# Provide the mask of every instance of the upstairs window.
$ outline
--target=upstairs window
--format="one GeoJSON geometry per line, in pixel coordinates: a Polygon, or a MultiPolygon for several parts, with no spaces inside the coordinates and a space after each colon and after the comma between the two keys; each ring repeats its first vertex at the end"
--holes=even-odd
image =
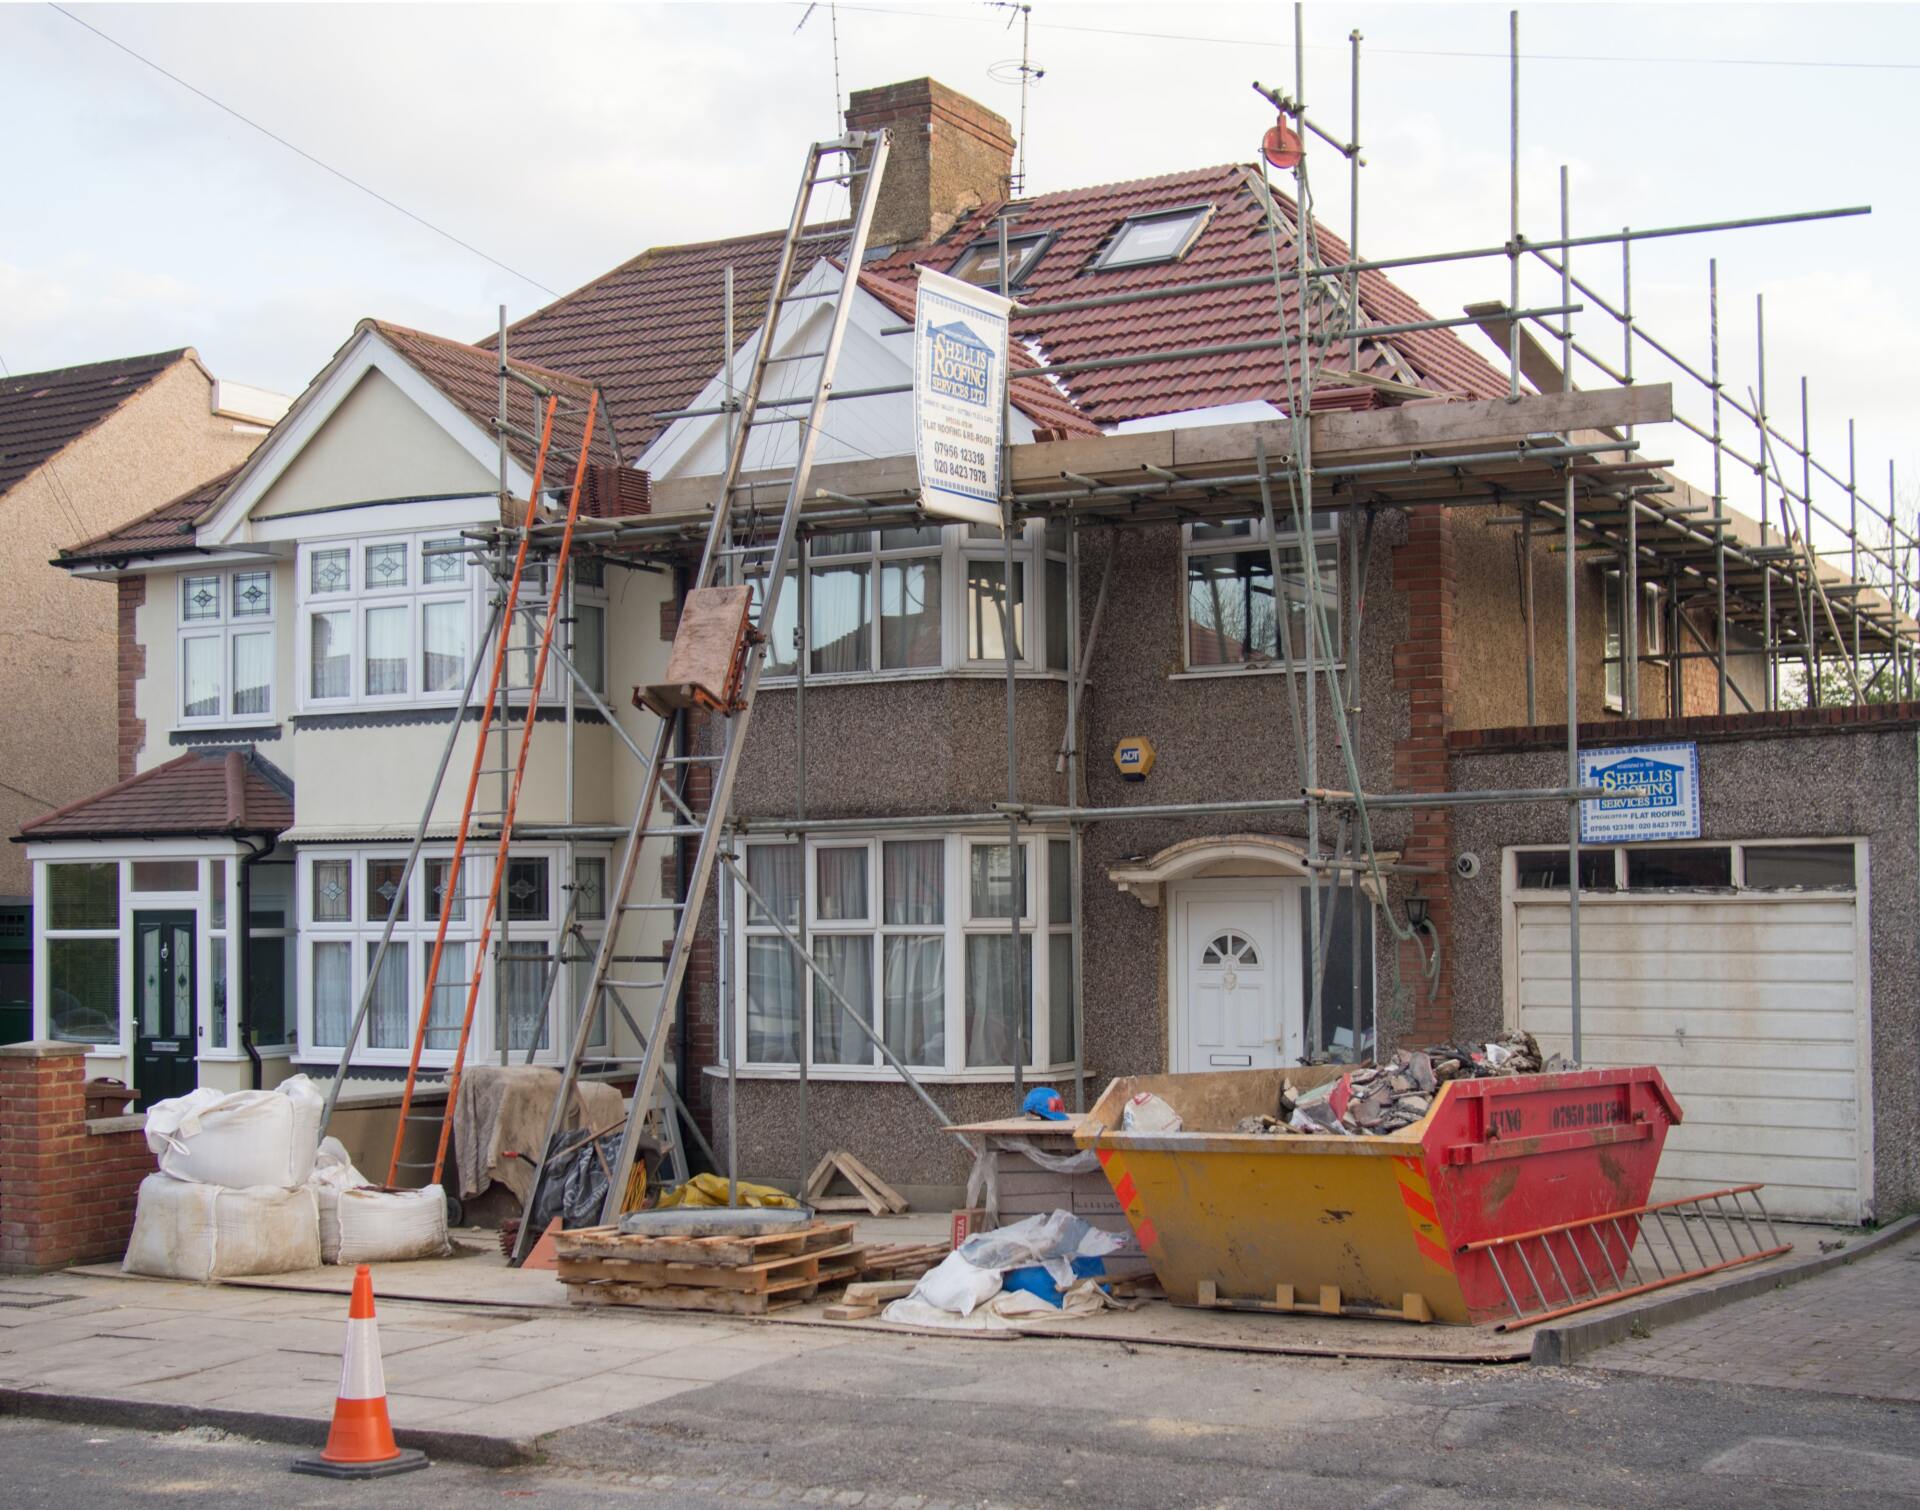
{"type": "Polygon", "coordinates": [[[1101,270],[1178,261],[1191,249],[1209,220],[1213,209],[1212,205],[1198,205],[1130,217],[1122,223],[1093,264],[1094,269],[1101,270]]]}
{"type": "Polygon", "coordinates": [[[274,715],[274,580],[270,564],[240,569],[182,574],[179,580],[178,668],[180,723],[185,726],[268,722],[274,715]]]}
{"type": "MultiPolygon", "coordinates": [[[[1624,712],[1625,659],[1623,602],[1625,593],[1624,576],[1617,572],[1607,572],[1605,581],[1604,676],[1605,707],[1612,712],[1624,712]]],[[[1663,618],[1661,589],[1657,584],[1641,582],[1641,610],[1637,626],[1637,650],[1639,658],[1656,657],[1663,653],[1663,618]]]]}
{"type": "MultiPolygon", "coordinates": [[[[1002,287],[1000,249],[997,235],[971,243],[949,270],[949,276],[998,292],[1002,287]]],[[[1017,290],[1024,284],[1054,238],[1054,233],[1043,232],[1009,237],[1007,244],[1009,275],[1005,281],[1005,288],[1017,290]]]]}
{"type": "Polygon", "coordinates": [[[457,534],[439,533],[328,541],[300,547],[296,578],[300,600],[296,675],[301,706],[312,713],[337,708],[456,701],[462,691],[478,625],[480,572],[470,569],[457,534]]]}
{"type": "Polygon", "coordinates": [[[1295,664],[1305,662],[1308,614],[1319,607],[1325,618],[1316,622],[1316,663],[1342,660],[1338,516],[1324,511],[1313,516],[1311,547],[1284,529],[1276,541],[1282,581],[1276,596],[1273,578],[1273,557],[1263,520],[1185,526],[1186,665],[1190,672],[1285,665],[1279,635],[1284,624],[1288,651],[1295,664]]]}
{"type": "MultiPolygon", "coordinates": [[[[1003,666],[1006,640],[1001,626],[1010,612],[1016,662],[1027,670],[1066,670],[1069,635],[1065,530],[1032,523],[1015,536],[1012,603],[1006,603],[1004,550],[998,530],[983,526],[919,525],[819,535],[808,542],[809,677],[891,675],[1003,666]],[[1029,583],[1037,570],[1039,603],[1029,583]]],[[[779,677],[794,675],[801,594],[797,577],[788,575],[768,645],[768,674],[779,677]]]]}

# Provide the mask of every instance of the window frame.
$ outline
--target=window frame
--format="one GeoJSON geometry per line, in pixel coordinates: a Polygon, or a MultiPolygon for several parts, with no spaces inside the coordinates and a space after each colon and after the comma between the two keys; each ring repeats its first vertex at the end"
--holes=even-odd
{"type": "MultiPolygon", "coordinates": [[[[1625,689],[1624,600],[1626,585],[1624,572],[1609,570],[1603,574],[1603,635],[1602,640],[1603,706],[1608,712],[1625,713],[1625,689]]],[[[1636,629],[1637,653],[1639,660],[1664,656],[1663,592],[1659,583],[1642,580],[1639,584],[1641,592],[1636,629]]]]}
{"type": "Polygon", "coordinates": [[[261,727],[276,722],[280,705],[277,686],[279,642],[277,628],[280,586],[275,580],[275,560],[267,558],[247,564],[212,566],[175,573],[175,726],[188,729],[261,727]],[[260,635],[267,641],[266,710],[239,712],[235,706],[238,690],[234,666],[235,642],[260,635]],[[188,645],[202,642],[215,645],[218,671],[217,710],[209,715],[188,713],[188,645]],[[240,613],[233,608],[233,594],[239,578],[258,575],[266,578],[269,600],[263,613],[240,613]],[[216,582],[216,607],[214,613],[190,619],[185,615],[185,598],[189,584],[200,581],[216,582]]]}
{"type": "MultiPolygon", "coordinates": [[[[1582,901],[1631,902],[1662,898],[1691,899],[1741,897],[1862,896],[1866,890],[1866,866],[1869,856],[1864,839],[1844,835],[1835,837],[1802,836],[1738,840],[1708,837],[1694,840],[1654,840],[1621,844],[1580,845],[1581,858],[1605,855],[1612,861],[1612,885],[1599,889],[1583,884],[1582,901]],[[1851,885],[1818,887],[1750,886],[1746,877],[1746,859],[1752,850],[1850,848],[1854,855],[1854,875],[1851,885]],[[1729,850],[1731,854],[1730,886],[1632,886],[1631,854],[1638,852],[1681,849],[1729,850]]],[[[1531,855],[1565,856],[1566,845],[1513,845],[1506,850],[1507,886],[1514,899],[1565,897],[1566,886],[1522,886],[1519,882],[1520,860],[1531,855]]]]}
{"type": "MultiPolygon", "coordinates": [[[[1058,237],[1058,230],[1010,234],[1007,239],[1008,254],[1013,263],[1013,273],[1003,281],[1009,292],[1018,292],[1058,237]]],[[[970,263],[977,264],[989,256],[998,257],[999,243],[997,236],[978,238],[964,247],[946,272],[948,276],[992,292],[1002,291],[1003,283],[998,277],[991,282],[981,282],[964,271],[970,263]]]]}
{"type": "Polygon", "coordinates": [[[1184,260],[1209,225],[1216,208],[1212,202],[1200,202],[1158,210],[1140,212],[1126,217],[1113,229],[1088,271],[1103,271],[1178,263],[1184,260]],[[1122,258],[1118,254],[1130,230],[1140,226],[1181,218],[1191,217],[1192,223],[1176,249],[1169,253],[1143,257],[1122,258]]]}
{"type": "MultiPolygon", "coordinates": [[[[808,684],[1004,673],[1004,656],[972,656],[969,640],[968,570],[972,563],[1000,565],[1006,550],[997,534],[974,536],[970,525],[920,525],[895,528],[940,528],[940,541],[887,546],[882,529],[842,532],[869,536],[865,549],[816,556],[810,542],[806,560],[810,573],[856,564],[867,572],[867,667],[850,671],[806,671],[808,684]],[[885,569],[918,561],[937,564],[940,577],[940,657],[927,665],[882,667],[885,569]]],[[[1053,615],[1063,616],[1068,632],[1059,642],[1070,659],[1074,610],[1068,532],[1029,520],[1014,543],[1014,563],[1022,581],[1022,652],[1015,660],[1018,675],[1066,676],[1067,665],[1052,665],[1053,615]],[[1059,593],[1054,593],[1052,571],[1058,567],[1059,593]]],[[[780,688],[797,681],[790,640],[801,609],[796,557],[782,589],[779,621],[771,631],[765,683],[780,688]]],[[[809,654],[819,651],[810,636],[809,654]]]]}
{"type": "MultiPolygon", "coordinates": [[[[971,1066],[966,1063],[966,941],[970,936],[1011,936],[1011,918],[975,917],[971,904],[970,867],[974,848],[1007,846],[1005,830],[881,831],[864,834],[834,834],[799,840],[771,837],[745,841],[734,851],[744,873],[752,848],[802,847],[801,925],[793,930],[811,951],[818,937],[866,937],[871,953],[870,1025],[884,1037],[887,941],[898,936],[942,939],[942,1058],[940,1064],[907,1063],[917,1077],[938,1081],[1011,1081],[1013,1065],[971,1066]],[[886,921],[884,845],[904,839],[941,842],[942,921],[893,923],[886,921]],[[819,852],[830,849],[867,851],[867,916],[864,920],[819,918],[819,852]]],[[[1052,1059],[1052,1013],[1073,1014],[1071,977],[1065,1002],[1052,1002],[1051,938],[1072,936],[1071,863],[1064,878],[1068,893],[1056,922],[1050,896],[1049,843],[1070,844],[1065,830],[1030,829],[1020,839],[1029,877],[1021,930],[1031,953],[1027,989],[1032,1018],[1026,1074],[1055,1075],[1072,1070],[1072,1062],[1052,1059]]],[[[731,1001],[722,1006],[731,1023],[735,1061],[740,1072],[760,1078],[798,1078],[797,1063],[748,1058],[747,961],[750,940],[781,939],[772,921],[754,922],[744,889],[736,881],[729,948],[731,1001]]],[[[865,1063],[820,1063],[814,1058],[816,989],[811,970],[796,962],[797,1025],[807,1047],[809,1079],[890,1081],[896,1072],[870,1043],[865,1063]]]]}
{"type": "MultiPolygon", "coordinates": [[[[369,865],[405,861],[406,845],[310,845],[297,854],[295,900],[298,995],[297,1010],[299,1057],[304,1062],[336,1065],[347,1052],[344,1044],[320,1044],[316,1030],[316,945],[348,944],[348,1017],[365,987],[371,959],[385,926],[386,904],[370,906],[369,865]],[[346,861],[353,881],[345,919],[316,919],[313,868],[324,861],[346,861]]],[[[407,1063],[440,917],[429,882],[429,863],[451,859],[452,843],[424,845],[409,881],[407,913],[394,927],[393,947],[406,946],[406,1042],[374,1047],[371,1012],[351,1053],[354,1065],[400,1067],[407,1063]]],[[[572,876],[567,845],[514,845],[512,859],[543,859],[547,865],[547,919],[539,922],[515,920],[507,925],[510,947],[517,953],[525,945],[553,952],[560,948],[564,907],[555,908],[572,876]]],[[[478,944],[482,906],[472,900],[483,893],[490,874],[491,857],[468,850],[454,883],[467,904],[449,923],[445,939],[471,950],[478,944]]],[[[481,985],[482,1010],[477,1010],[466,1062],[473,1063],[498,1054],[497,1020],[500,920],[496,915],[481,985]],[[483,1010],[487,1001],[496,1002],[496,1011],[483,1010]]],[[[547,1004],[546,1047],[534,1054],[533,1064],[559,1064],[577,1009],[581,970],[592,966],[570,965],[569,978],[557,984],[547,1004]]],[[[422,1050],[421,1065],[445,1069],[453,1063],[454,1045],[435,1046],[430,1041],[422,1050]]],[[[592,947],[608,926],[603,919],[584,925],[592,947]]],[[[444,961],[436,989],[446,988],[450,979],[444,961]]],[[[470,979],[471,952],[458,975],[470,979]]],[[[608,851],[596,847],[586,852],[605,861],[608,851]]],[[[511,1049],[517,1063],[525,1057],[524,1045],[511,1049]]]]}
{"type": "MultiPolygon", "coordinates": [[[[1300,576],[1307,585],[1301,600],[1312,602],[1311,583],[1330,573],[1333,579],[1331,607],[1335,645],[1332,656],[1315,655],[1319,667],[1344,668],[1346,608],[1345,543],[1337,511],[1316,511],[1311,518],[1310,549],[1304,549],[1298,533],[1280,527],[1270,542],[1264,519],[1236,519],[1210,524],[1182,525],[1179,577],[1182,674],[1189,677],[1244,675],[1250,671],[1285,671],[1285,658],[1260,654],[1236,661],[1196,664],[1192,658],[1193,631],[1190,565],[1196,559],[1257,553],[1271,565],[1271,547],[1294,552],[1303,565],[1310,559],[1318,566],[1323,553],[1331,558],[1326,570],[1300,576]],[[1245,534],[1195,540],[1195,529],[1243,527],[1245,534]]],[[[1301,655],[1296,655],[1294,674],[1305,674],[1301,655]]]]}

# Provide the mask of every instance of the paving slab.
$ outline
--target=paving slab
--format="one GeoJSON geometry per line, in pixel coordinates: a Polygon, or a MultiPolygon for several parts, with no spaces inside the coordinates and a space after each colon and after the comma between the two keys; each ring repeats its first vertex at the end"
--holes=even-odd
{"type": "Polygon", "coordinates": [[[1646,1328],[1646,1333],[1598,1350],[1587,1361],[1591,1367],[1741,1385],[1756,1385],[1920,1403],[1920,1242],[1910,1239],[1836,1266],[1789,1289],[1749,1297],[1711,1313],[1646,1328]]]}

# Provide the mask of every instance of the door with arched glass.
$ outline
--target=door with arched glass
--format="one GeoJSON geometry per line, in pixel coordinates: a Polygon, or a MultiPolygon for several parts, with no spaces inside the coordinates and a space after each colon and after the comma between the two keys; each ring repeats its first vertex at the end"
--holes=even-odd
{"type": "Polygon", "coordinates": [[[1279,1067],[1297,1062],[1302,1046],[1298,957],[1289,945],[1299,934],[1291,925],[1300,887],[1280,879],[1253,879],[1184,882],[1173,889],[1171,1057],[1175,1073],[1279,1067]]]}

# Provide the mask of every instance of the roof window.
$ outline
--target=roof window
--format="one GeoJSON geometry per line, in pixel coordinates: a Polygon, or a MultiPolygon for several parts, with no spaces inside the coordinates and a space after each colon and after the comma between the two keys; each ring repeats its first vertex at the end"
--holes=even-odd
{"type": "Polygon", "coordinates": [[[1178,261],[1186,255],[1203,230],[1213,211],[1211,203],[1129,217],[1123,222],[1094,264],[1097,270],[1178,261]]]}
{"type": "MultiPolygon", "coordinates": [[[[1002,286],[999,242],[997,236],[970,243],[949,271],[950,276],[984,288],[999,290],[1002,286]]],[[[1004,287],[1011,289],[1018,288],[1026,281],[1054,238],[1053,232],[1038,232],[1008,237],[1007,252],[1011,267],[1004,287]]]]}

